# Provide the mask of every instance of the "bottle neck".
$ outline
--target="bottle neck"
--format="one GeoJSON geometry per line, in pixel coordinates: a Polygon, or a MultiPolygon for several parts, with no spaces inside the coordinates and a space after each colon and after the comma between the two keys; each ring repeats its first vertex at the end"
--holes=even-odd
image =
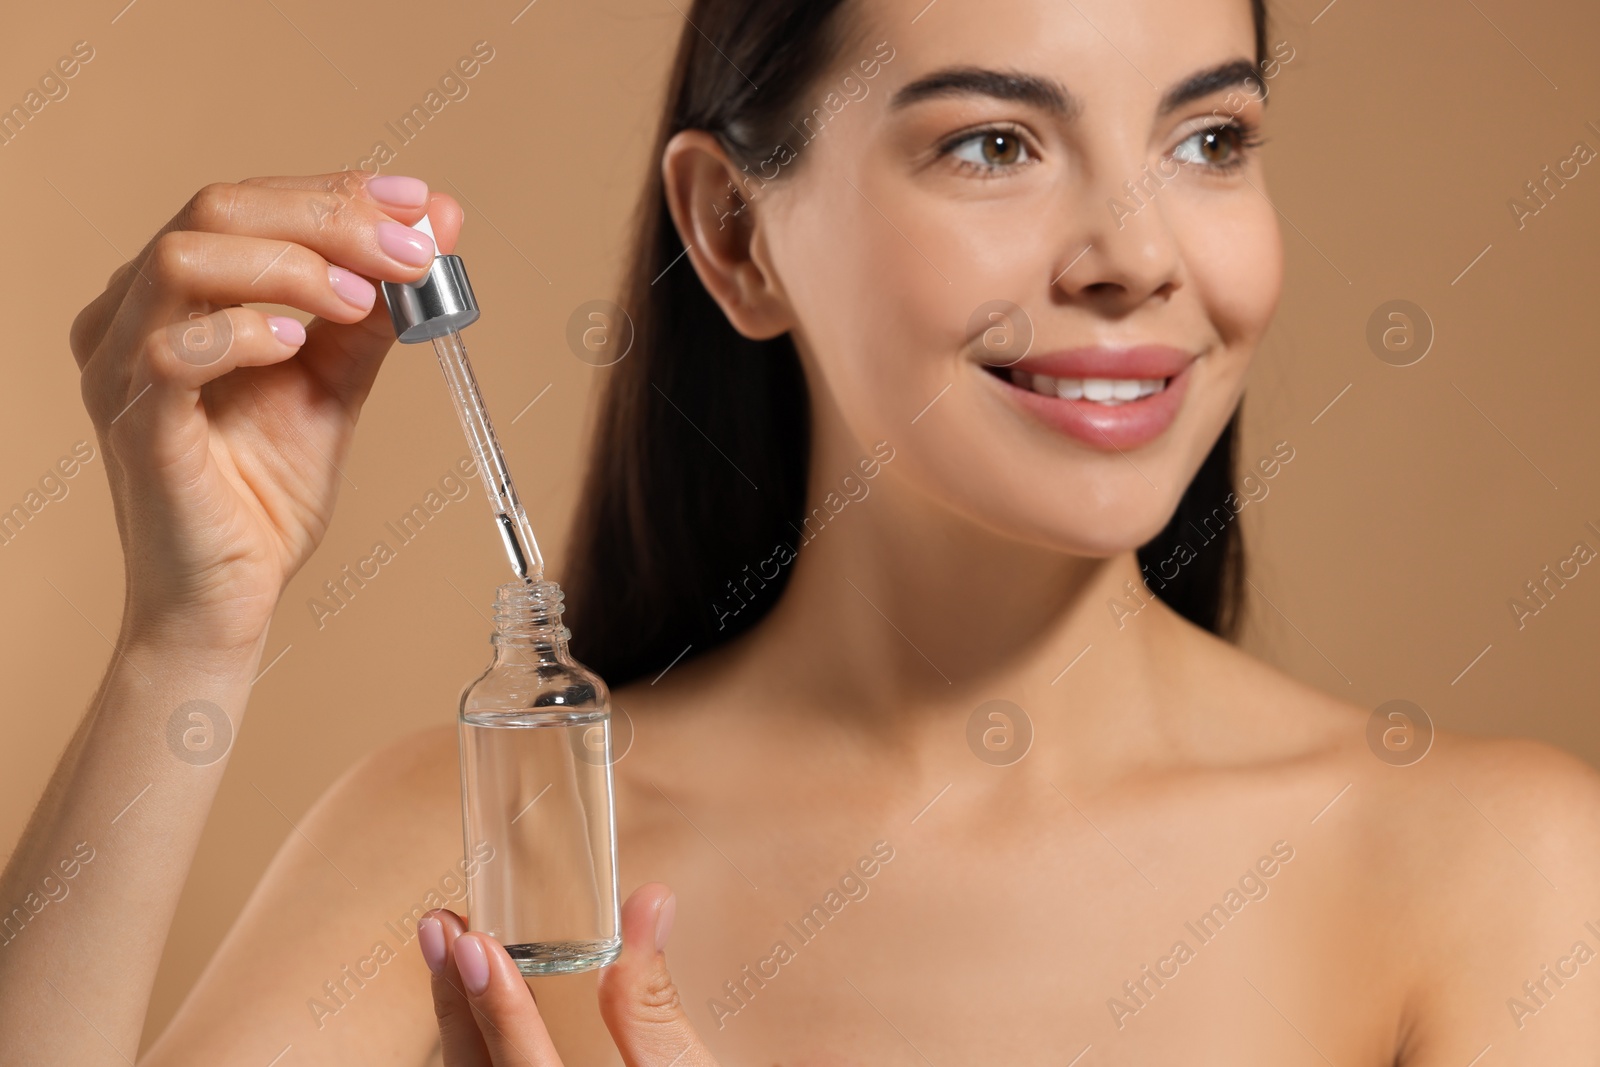
{"type": "Polygon", "coordinates": [[[491,637],[496,663],[517,662],[569,662],[567,644],[571,631],[560,621],[565,595],[558,583],[542,580],[537,582],[513,581],[498,587],[494,613],[495,630],[491,637]]]}

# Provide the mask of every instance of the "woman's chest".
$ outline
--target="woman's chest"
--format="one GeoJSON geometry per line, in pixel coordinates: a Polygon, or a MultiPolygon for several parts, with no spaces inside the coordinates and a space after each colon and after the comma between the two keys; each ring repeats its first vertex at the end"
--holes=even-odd
{"type": "MultiPolygon", "coordinates": [[[[688,1017],[722,1061],[803,1067],[978,1062],[1085,1064],[1315,1060],[1318,1052],[1350,1064],[1391,1062],[1382,976],[1370,973],[1360,910],[1327,891],[1327,869],[1312,843],[1265,818],[1221,825],[1201,812],[1172,812],[1166,823],[1074,809],[960,810],[948,795],[898,821],[849,804],[785,805],[768,796],[737,805],[700,803],[658,791],[663,802],[621,821],[619,875],[624,896],[644,881],[666,881],[678,895],[677,917],[666,955],[688,1017]]],[[[535,987],[542,1006],[561,1006],[551,1032],[571,1063],[618,1063],[594,1007],[592,981],[535,987]]]]}

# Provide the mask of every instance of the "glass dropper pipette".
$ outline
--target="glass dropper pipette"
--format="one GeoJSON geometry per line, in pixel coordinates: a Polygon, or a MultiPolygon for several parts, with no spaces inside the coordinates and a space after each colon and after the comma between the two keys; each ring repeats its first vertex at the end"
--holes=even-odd
{"type": "MultiPolygon", "coordinates": [[[[432,340],[460,422],[482,478],[485,492],[515,574],[528,583],[543,579],[543,561],[525,512],[519,500],[469,362],[460,330],[478,320],[480,312],[460,257],[437,254],[428,274],[415,284],[384,282],[382,286],[399,341],[410,344],[432,340]]],[[[415,228],[434,238],[426,214],[415,228]]]]}
{"type": "Polygon", "coordinates": [[[453,329],[434,338],[433,343],[461,424],[482,478],[483,486],[514,571],[524,581],[535,582],[543,579],[543,560],[524,510],[519,501],[492,424],[478,389],[460,333],[453,329]]]}

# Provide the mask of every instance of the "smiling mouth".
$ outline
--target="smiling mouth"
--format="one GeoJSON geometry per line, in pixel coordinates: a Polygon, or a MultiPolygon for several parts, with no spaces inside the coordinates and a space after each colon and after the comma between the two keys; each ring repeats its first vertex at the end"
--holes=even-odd
{"type": "Polygon", "coordinates": [[[1034,373],[1018,368],[987,365],[983,368],[991,374],[1019,388],[1042,396],[1070,400],[1083,400],[1107,407],[1114,407],[1140,400],[1164,392],[1172,378],[1115,379],[1111,378],[1059,378],[1034,373]]]}

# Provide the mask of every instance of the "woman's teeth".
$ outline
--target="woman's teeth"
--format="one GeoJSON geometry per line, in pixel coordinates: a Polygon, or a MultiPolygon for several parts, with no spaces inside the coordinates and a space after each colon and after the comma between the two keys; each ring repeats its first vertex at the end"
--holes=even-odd
{"type": "Polygon", "coordinates": [[[1113,406],[1142,398],[1163,391],[1166,385],[1166,379],[1083,379],[1055,378],[1012,368],[1011,379],[1014,384],[1042,395],[1067,399],[1085,399],[1113,406]]]}

